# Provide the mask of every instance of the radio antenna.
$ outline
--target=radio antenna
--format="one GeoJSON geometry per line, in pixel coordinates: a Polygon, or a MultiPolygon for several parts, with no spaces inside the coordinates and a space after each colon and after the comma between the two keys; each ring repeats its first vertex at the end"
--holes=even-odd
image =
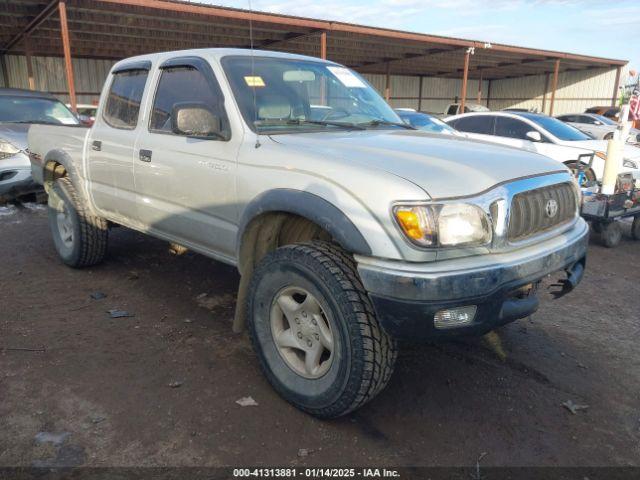
{"type": "Polygon", "coordinates": [[[251,78],[250,85],[251,83],[253,101],[254,113],[254,126],[256,129],[256,138],[255,149],[259,148],[261,146],[259,133],[257,131],[258,113],[257,109],[256,88],[255,70],[254,51],[253,25],[252,16],[253,12],[251,0],[248,0],[249,10],[249,29],[250,43],[251,71],[251,78]]]}

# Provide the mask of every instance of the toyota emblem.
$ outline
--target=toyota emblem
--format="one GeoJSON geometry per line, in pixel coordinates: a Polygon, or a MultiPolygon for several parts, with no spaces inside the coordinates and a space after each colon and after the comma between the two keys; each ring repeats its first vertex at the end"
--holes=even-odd
{"type": "Polygon", "coordinates": [[[551,218],[555,217],[558,211],[558,205],[557,201],[553,199],[549,199],[546,204],[545,209],[545,210],[547,217],[551,218]]]}

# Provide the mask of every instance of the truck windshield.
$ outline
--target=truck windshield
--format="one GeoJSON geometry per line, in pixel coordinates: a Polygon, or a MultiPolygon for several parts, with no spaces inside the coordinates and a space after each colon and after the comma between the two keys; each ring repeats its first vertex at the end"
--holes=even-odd
{"type": "Polygon", "coordinates": [[[0,122],[19,123],[40,123],[62,125],[77,125],[79,122],[72,112],[63,104],[57,100],[41,98],[14,96],[0,96],[0,122]]]}
{"type": "Polygon", "coordinates": [[[371,86],[358,74],[342,66],[312,61],[271,57],[229,56],[221,61],[244,119],[253,130],[260,133],[266,132],[270,133],[300,131],[324,131],[331,129],[409,128],[371,86]]]}

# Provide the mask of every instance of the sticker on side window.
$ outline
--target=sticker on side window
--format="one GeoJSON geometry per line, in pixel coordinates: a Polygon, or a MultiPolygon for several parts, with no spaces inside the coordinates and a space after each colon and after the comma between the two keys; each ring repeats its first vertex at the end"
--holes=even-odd
{"type": "Polygon", "coordinates": [[[265,87],[265,83],[261,76],[245,76],[244,79],[246,83],[249,87],[265,87]]]}
{"type": "Polygon", "coordinates": [[[349,88],[366,88],[366,84],[352,72],[348,68],[340,67],[328,66],[327,69],[336,76],[341,83],[345,86],[349,88]]]}

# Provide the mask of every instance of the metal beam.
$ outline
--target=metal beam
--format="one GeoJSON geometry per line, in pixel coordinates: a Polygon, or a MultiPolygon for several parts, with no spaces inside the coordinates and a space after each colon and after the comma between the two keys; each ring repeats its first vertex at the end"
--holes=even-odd
{"type": "Polygon", "coordinates": [[[546,104],[546,100],[549,87],[549,73],[545,73],[545,81],[543,94],[542,103],[542,113],[545,113],[546,104]]]}
{"type": "Polygon", "coordinates": [[[555,98],[557,86],[559,70],[560,63],[560,59],[557,59],[555,62],[553,79],[552,84],[552,90],[551,95],[549,115],[551,116],[553,115],[555,98]]]}
{"type": "Polygon", "coordinates": [[[326,31],[322,31],[320,35],[320,58],[321,58],[325,60],[327,59],[327,33],[326,31]]]}
{"type": "Polygon", "coordinates": [[[10,87],[9,82],[8,72],[5,55],[4,54],[0,54],[0,67],[2,70],[4,85],[5,89],[10,87]]]}
{"type": "Polygon", "coordinates": [[[621,71],[622,66],[618,66],[616,70],[616,74],[613,92],[612,94],[611,105],[613,108],[616,104],[616,102],[618,97],[618,93],[620,81],[621,71]]]}
{"type": "Polygon", "coordinates": [[[386,70],[386,78],[385,93],[385,99],[388,103],[390,99],[390,92],[391,88],[390,75],[391,67],[390,63],[387,63],[386,70]]]}
{"type": "Polygon", "coordinates": [[[477,104],[481,104],[482,90],[482,72],[480,72],[480,76],[478,80],[477,100],[477,104]]]}
{"type": "Polygon", "coordinates": [[[51,16],[57,9],[59,0],[52,0],[35,18],[31,20],[23,30],[16,35],[6,44],[2,48],[3,53],[8,51],[21,41],[24,37],[28,35],[51,16]]]}
{"type": "Polygon", "coordinates": [[[466,100],[466,95],[468,76],[470,57],[470,48],[465,52],[464,61],[463,76],[461,89],[460,100],[460,106],[459,113],[464,113],[465,102],[466,100]]]}
{"type": "Polygon", "coordinates": [[[70,100],[71,109],[75,112],[77,112],[77,105],[73,69],[71,57],[69,34],[67,21],[66,0],[60,0],[58,4],[59,12],[64,55],[66,75],[70,100]]]}
{"type": "Polygon", "coordinates": [[[423,53],[405,53],[402,57],[394,58],[386,58],[382,60],[377,60],[363,63],[359,65],[360,68],[376,66],[377,65],[385,65],[391,62],[398,62],[402,61],[428,57],[439,53],[452,52],[459,49],[457,48],[450,49],[438,48],[428,50],[423,53]]]}
{"type": "Polygon", "coordinates": [[[313,31],[301,33],[297,32],[292,32],[285,34],[284,38],[280,39],[271,39],[260,42],[256,44],[256,48],[260,48],[269,47],[276,45],[280,43],[285,43],[291,41],[299,40],[317,34],[317,31],[313,31]]]}
{"type": "Polygon", "coordinates": [[[422,94],[423,88],[424,76],[420,76],[419,79],[419,84],[418,103],[418,111],[421,111],[422,109],[422,94]]]}
{"type": "Polygon", "coordinates": [[[35,80],[33,71],[32,58],[31,52],[30,39],[29,35],[24,36],[25,51],[25,55],[27,67],[28,83],[30,90],[35,90],[35,80]]]}

